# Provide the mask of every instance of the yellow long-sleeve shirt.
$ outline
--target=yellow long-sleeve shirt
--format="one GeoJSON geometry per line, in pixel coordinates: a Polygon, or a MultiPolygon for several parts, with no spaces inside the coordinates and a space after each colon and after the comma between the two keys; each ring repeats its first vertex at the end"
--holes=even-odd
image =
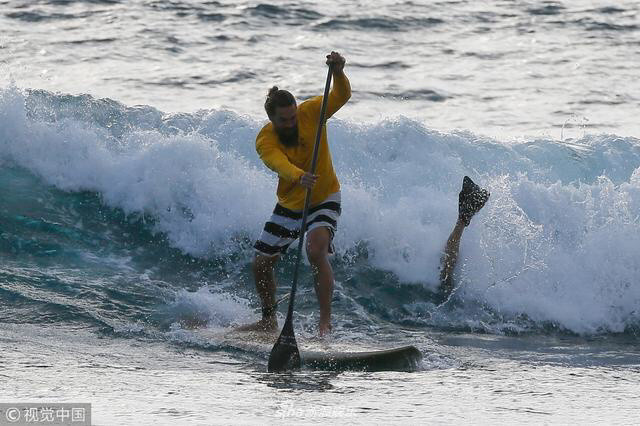
{"type": "MultiPolygon", "coordinates": [[[[265,165],[278,174],[279,178],[277,190],[278,201],[282,206],[292,210],[303,210],[306,189],[298,183],[305,171],[310,171],[313,151],[322,102],[322,96],[317,96],[302,103],[297,107],[298,139],[298,146],[288,147],[280,142],[271,121],[263,127],[256,138],[256,149],[265,165]]],[[[315,205],[326,199],[328,195],[340,190],[340,185],[333,168],[326,132],[326,126],[324,126],[320,141],[316,169],[316,173],[319,177],[312,191],[311,205],[315,205]]],[[[327,120],[348,101],[351,95],[350,82],[344,74],[334,75],[332,88],[329,94],[326,116],[327,120]]]]}

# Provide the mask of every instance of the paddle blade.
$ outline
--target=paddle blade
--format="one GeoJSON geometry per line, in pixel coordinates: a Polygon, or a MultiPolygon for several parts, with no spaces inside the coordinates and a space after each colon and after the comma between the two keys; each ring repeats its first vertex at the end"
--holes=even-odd
{"type": "Polygon", "coordinates": [[[287,323],[282,331],[282,332],[271,351],[268,362],[268,372],[278,372],[296,369],[300,369],[301,363],[300,356],[292,326],[287,327],[287,323]]]}

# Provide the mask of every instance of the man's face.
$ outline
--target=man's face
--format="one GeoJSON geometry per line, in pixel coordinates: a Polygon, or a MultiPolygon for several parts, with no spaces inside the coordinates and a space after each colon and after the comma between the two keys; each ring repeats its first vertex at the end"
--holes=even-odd
{"type": "Polygon", "coordinates": [[[276,107],[274,114],[270,118],[273,124],[275,130],[281,142],[287,146],[296,146],[298,142],[297,110],[296,104],[285,107],[276,107]]]}

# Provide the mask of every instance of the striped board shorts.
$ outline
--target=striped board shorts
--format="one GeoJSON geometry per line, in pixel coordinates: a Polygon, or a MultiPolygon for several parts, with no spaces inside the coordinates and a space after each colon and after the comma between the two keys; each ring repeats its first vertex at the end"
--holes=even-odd
{"type": "MultiPolygon", "coordinates": [[[[291,210],[284,207],[277,203],[271,217],[266,223],[259,238],[253,246],[258,254],[272,257],[286,252],[288,248],[298,237],[302,219],[303,212],[291,210]]],[[[338,219],[341,213],[341,196],[339,191],[330,195],[323,201],[317,205],[310,207],[307,218],[307,232],[319,227],[327,227],[330,232],[332,241],[336,231],[338,219]]],[[[334,251],[333,243],[330,241],[329,252],[331,255],[334,251]]]]}

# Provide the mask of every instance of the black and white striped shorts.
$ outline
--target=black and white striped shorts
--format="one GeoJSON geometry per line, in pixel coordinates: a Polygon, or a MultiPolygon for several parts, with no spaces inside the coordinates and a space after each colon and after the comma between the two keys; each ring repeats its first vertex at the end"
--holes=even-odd
{"type": "MultiPolygon", "coordinates": [[[[290,245],[298,238],[302,219],[303,211],[296,211],[288,209],[277,203],[270,220],[266,222],[262,232],[259,238],[254,245],[255,250],[260,254],[267,256],[273,256],[285,253],[290,245]]],[[[319,227],[327,227],[330,231],[332,240],[337,228],[337,222],[341,212],[341,200],[340,191],[330,195],[321,203],[309,209],[307,220],[307,232],[319,227]]],[[[334,253],[333,243],[331,241],[329,249],[329,253],[334,253]]]]}

